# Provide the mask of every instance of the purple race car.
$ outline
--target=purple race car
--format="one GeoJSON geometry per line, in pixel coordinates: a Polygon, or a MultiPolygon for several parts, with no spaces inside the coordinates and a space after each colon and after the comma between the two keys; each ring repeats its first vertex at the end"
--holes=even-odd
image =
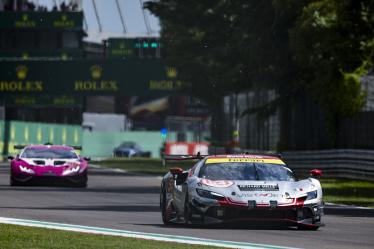
{"type": "Polygon", "coordinates": [[[89,158],[79,156],[73,149],[80,149],[80,147],[73,146],[75,147],[60,145],[51,145],[36,145],[22,146],[16,145],[14,149],[21,149],[21,152],[15,158],[11,156],[7,158],[11,160],[10,181],[11,186],[35,184],[66,184],[77,187],[87,187],[87,171],[89,158]]]}

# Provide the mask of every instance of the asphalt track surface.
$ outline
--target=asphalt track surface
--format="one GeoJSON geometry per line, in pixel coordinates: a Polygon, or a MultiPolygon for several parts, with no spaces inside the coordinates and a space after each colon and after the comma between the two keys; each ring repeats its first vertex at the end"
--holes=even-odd
{"type": "Polygon", "coordinates": [[[161,220],[159,209],[159,187],[161,178],[152,176],[140,176],[121,174],[115,174],[93,170],[89,177],[87,189],[83,189],[59,187],[34,186],[26,187],[10,187],[8,167],[0,166],[0,216],[13,218],[28,219],[119,229],[135,231],[197,237],[201,238],[255,243],[302,248],[337,248],[341,249],[348,248],[374,248],[374,215],[369,215],[359,210],[355,213],[349,212],[343,212],[339,215],[328,214],[324,216],[324,222],[326,226],[317,231],[301,231],[297,230],[266,227],[226,227],[216,228],[212,227],[204,228],[177,226],[164,226],[161,220]]]}

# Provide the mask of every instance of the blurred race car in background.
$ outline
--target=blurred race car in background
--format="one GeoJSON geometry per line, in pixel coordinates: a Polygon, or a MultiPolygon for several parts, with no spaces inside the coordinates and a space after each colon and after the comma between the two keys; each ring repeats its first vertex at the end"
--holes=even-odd
{"type": "MultiPolygon", "coordinates": [[[[269,221],[275,224],[284,224],[304,229],[316,230],[322,225],[321,220],[323,213],[323,206],[322,191],[320,183],[317,179],[311,178],[300,180],[296,180],[293,173],[279,157],[273,156],[241,154],[237,155],[223,155],[200,157],[182,156],[178,157],[174,156],[166,157],[166,160],[181,160],[200,159],[189,171],[184,171],[180,168],[171,168],[169,173],[164,176],[161,184],[160,203],[162,214],[162,219],[165,224],[175,223],[198,224],[206,224],[230,222],[237,222],[250,225],[260,221],[269,221]]],[[[322,171],[313,169],[310,173],[314,176],[322,176],[322,171]]]]}
{"type": "Polygon", "coordinates": [[[127,158],[134,157],[149,157],[151,156],[151,152],[149,151],[144,151],[137,143],[133,142],[123,142],[117,147],[113,150],[113,156],[116,157],[129,157],[127,158]]]}
{"type": "Polygon", "coordinates": [[[7,158],[11,160],[10,165],[10,186],[38,184],[39,185],[43,184],[61,185],[61,184],[78,187],[86,187],[88,178],[87,176],[88,164],[89,158],[79,156],[73,149],[82,149],[78,146],[53,145],[47,144],[49,145],[27,145],[29,146],[16,145],[14,149],[21,149],[20,153],[15,157],[11,156],[7,158]]]}

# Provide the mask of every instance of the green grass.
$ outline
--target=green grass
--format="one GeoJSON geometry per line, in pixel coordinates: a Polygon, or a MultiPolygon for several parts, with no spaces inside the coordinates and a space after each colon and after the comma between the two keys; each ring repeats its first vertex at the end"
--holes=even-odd
{"type": "Polygon", "coordinates": [[[189,245],[176,243],[137,239],[112,236],[87,234],[83,233],[62,231],[42,228],[26,227],[14,225],[0,224],[0,249],[48,249],[52,248],[57,249],[123,249],[127,248],[148,249],[160,248],[183,249],[187,248],[196,249],[213,249],[218,247],[207,246],[189,245]]]}
{"type": "Polygon", "coordinates": [[[325,202],[337,203],[342,204],[362,206],[370,207],[374,207],[374,182],[360,181],[344,179],[323,179],[322,177],[321,182],[323,191],[323,195],[325,202]]]}
{"type": "Polygon", "coordinates": [[[162,161],[160,159],[142,158],[136,158],[132,159],[124,158],[112,158],[114,159],[109,159],[101,161],[92,161],[92,164],[100,165],[102,167],[123,169],[129,172],[138,173],[152,174],[157,175],[163,175],[168,172],[170,167],[180,167],[184,169],[188,169],[192,167],[195,163],[195,161],[168,161],[165,166],[162,165],[162,161]]]}

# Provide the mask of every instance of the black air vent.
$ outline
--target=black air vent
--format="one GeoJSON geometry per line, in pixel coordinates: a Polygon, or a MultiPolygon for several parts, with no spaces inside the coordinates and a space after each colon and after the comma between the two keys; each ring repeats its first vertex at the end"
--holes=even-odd
{"type": "Polygon", "coordinates": [[[33,162],[37,165],[45,165],[45,161],[43,160],[34,160],[33,162]]]}
{"type": "Polygon", "coordinates": [[[64,161],[54,161],[54,165],[63,165],[67,162],[64,161]]]}

